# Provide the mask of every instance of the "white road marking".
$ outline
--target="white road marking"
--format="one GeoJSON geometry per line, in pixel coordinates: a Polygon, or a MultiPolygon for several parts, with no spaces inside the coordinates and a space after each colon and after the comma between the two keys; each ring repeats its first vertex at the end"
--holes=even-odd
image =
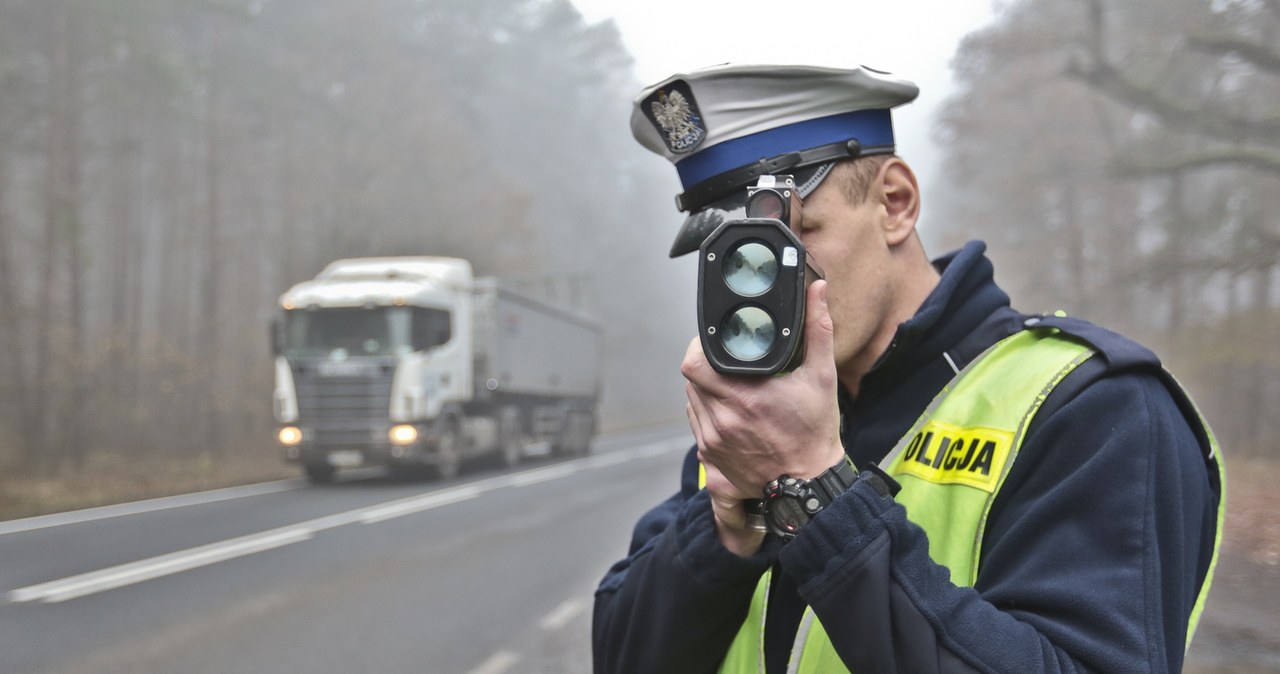
{"type": "Polygon", "coordinates": [[[14,590],[8,593],[8,599],[13,602],[41,601],[45,603],[56,603],[156,578],[309,539],[314,532],[301,526],[290,529],[271,531],[203,546],[36,585],[14,590]]]}
{"type": "Polygon", "coordinates": [[[177,573],[307,540],[319,532],[353,523],[371,524],[468,500],[490,491],[525,486],[568,476],[583,470],[644,458],[685,447],[688,443],[682,439],[677,442],[669,440],[611,453],[625,457],[600,463],[597,457],[589,457],[551,466],[481,480],[416,496],[339,513],[292,525],[192,548],[95,571],[12,590],[6,594],[6,599],[12,603],[39,601],[47,603],[56,603],[177,573]]]}
{"type": "Polygon", "coordinates": [[[291,479],[244,486],[227,488],[92,508],[14,520],[0,523],[0,535],[17,533],[53,527],[90,522],[98,520],[203,504],[299,489],[307,484],[303,479],[291,479]]]}
{"type": "Polygon", "coordinates": [[[431,493],[427,495],[364,510],[360,516],[360,522],[369,524],[380,522],[401,516],[419,512],[475,498],[488,489],[482,489],[472,485],[465,486],[431,493]]]}
{"type": "MultiPolygon", "coordinates": [[[[226,488],[91,508],[0,522],[0,535],[10,534],[158,511],[294,490],[308,486],[308,481],[299,478],[226,488]]],[[[670,440],[661,440],[644,445],[633,450],[611,451],[589,457],[587,462],[590,468],[603,467],[667,451],[670,440]],[[633,453],[648,448],[648,452],[633,453]]],[[[653,431],[631,431],[602,436],[596,439],[592,446],[609,447],[624,442],[634,441],[638,436],[651,435],[653,431]]],[[[682,434],[676,441],[686,449],[693,441],[682,434]]],[[[665,435],[682,430],[677,424],[658,432],[665,435]]]]}
{"type": "Polygon", "coordinates": [[[510,669],[519,662],[519,656],[508,651],[498,651],[491,656],[467,674],[502,674],[510,669]]]}
{"type": "Polygon", "coordinates": [[[561,604],[543,617],[539,622],[539,627],[545,631],[556,631],[564,627],[581,614],[585,607],[585,603],[581,599],[571,598],[561,604]]]}
{"type": "Polygon", "coordinates": [[[588,467],[581,462],[573,462],[527,471],[513,475],[509,481],[510,486],[518,487],[531,485],[556,479],[574,474],[588,467]]]}

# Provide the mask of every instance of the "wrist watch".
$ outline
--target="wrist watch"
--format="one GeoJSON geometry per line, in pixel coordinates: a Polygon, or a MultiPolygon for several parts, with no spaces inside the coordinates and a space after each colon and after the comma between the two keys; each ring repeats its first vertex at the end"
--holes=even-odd
{"type": "Polygon", "coordinates": [[[792,539],[807,522],[853,484],[858,479],[852,463],[847,456],[810,481],[784,474],[767,484],[764,489],[764,519],[769,531],[786,541],[792,539]]]}
{"type": "Polygon", "coordinates": [[[865,479],[881,497],[892,497],[901,489],[897,482],[874,463],[868,464],[866,469],[860,475],[856,472],[850,459],[846,455],[837,463],[812,480],[796,478],[784,474],[764,487],[763,518],[769,531],[785,541],[789,541],[796,536],[802,527],[860,479],[865,479]]]}

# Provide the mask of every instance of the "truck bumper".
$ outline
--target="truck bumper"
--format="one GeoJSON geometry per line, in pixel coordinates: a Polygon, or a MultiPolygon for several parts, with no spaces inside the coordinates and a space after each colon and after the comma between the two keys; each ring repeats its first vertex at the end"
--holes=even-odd
{"type": "Polygon", "coordinates": [[[420,441],[409,445],[399,446],[389,445],[374,445],[359,447],[328,447],[303,444],[296,446],[282,448],[283,458],[288,462],[306,465],[326,465],[336,468],[350,468],[388,466],[434,465],[441,460],[434,444],[420,441]]]}

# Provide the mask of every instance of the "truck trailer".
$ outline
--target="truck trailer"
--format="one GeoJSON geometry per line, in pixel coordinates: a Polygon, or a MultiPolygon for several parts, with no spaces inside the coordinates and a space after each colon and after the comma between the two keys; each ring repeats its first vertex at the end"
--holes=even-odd
{"type": "Polygon", "coordinates": [[[509,466],[517,465],[530,447],[542,446],[559,455],[587,454],[597,423],[597,405],[601,391],[600,328],[581,315],[500,286],[496,278],[475,278],[467,259],[418,256],[344,259],[331,262],[314,279],[297,284],[282,295],[273,329],[275,364],[274,414],[285,459],[299,464],[311,482],[329,482],[339,469],[383,465],[393,470],[429,468],[444,479],[457,475],[465,460],[492,454],[509,466]]]}

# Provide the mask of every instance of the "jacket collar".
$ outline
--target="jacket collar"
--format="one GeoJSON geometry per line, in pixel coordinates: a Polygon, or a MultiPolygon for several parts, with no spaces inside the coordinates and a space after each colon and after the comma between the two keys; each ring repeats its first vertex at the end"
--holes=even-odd
{"type": "Polygon", "coordinates": [[[958,250],[936,259],[933,263],[941,275],[939,282],[912,318],[900,324],[890,345],[863,380],[864,387],[886,377],[897,377],[941,357],[978,328],[981,323],[995,312],[1009,307],[1009,296],[995,284],[993,264],[985,255],[986,243],[979,241],[971,241],[958,250]]]}

